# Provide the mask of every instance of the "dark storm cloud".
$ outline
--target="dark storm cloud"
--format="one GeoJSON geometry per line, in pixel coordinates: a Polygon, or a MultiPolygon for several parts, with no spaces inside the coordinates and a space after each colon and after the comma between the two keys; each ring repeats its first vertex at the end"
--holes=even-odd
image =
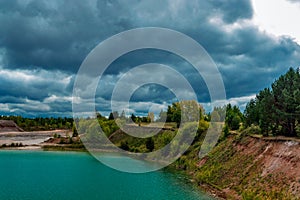
{"type": "Polygon", "coordinates": [[[249,1],[239,1],[235,0],[227,1],[191,1],[187,2],[181,1],[109,1],[101,0],[97,1],[93,0],[87,1],[56,0],[50,1],[18,1],[14,0],[8,1],[2,0],[0,3],[0,22],[1,26],[0,33],[0,48],[4,49],[4,59],[5,67],[24,68],[32,66],[36,66],[49,69],[58,69],[76,72],[80,64],[88,53],[95,45],[108,37],[121,31],[136,27],[145,26],[161,26],[168,27],[187,32],[192,31],[198,33],[202,31],[200,24],[206,24],[209,16],[216,15],[223,17],[224,21],[231,23],[241,19],[252,17],[252,9],[249,1]]]}
{"type": "Polygon", "coordinates": [[[108,5],[108,2],[99,3],[95,1],[73,1],[69,0],[63,1],[58,0],[50,1],[0,1],[0,22],[1,26],[0,33],[0,48],[4,48],[4,59],[5,67],[22,68],[27,68],[31,66],[36,66],[48,69],[57,69],[71,71],[76,71],[88,52],[99,42],[109,36],[127,28],[126,21],[122,21],[122,18],[117,16],[117,12],[122,12],[122,9],[118,9],[118,5],[108,5]]]}
{"type": "Polygon", "coordinates": [[[216,9],[216,10],[220,10],[220,14],[223,16],[223,20],[227,23],[233,23],[239,19],[247,19],[252,18],[253,14],[253,9],[250,1],[238,0],[227,0],[213,1],[214,0],[210,1],[212,4],[216,9]]]}
{"type": "MultiPolygon", "coordinates": [[[[0,81],[1,85],[0,90],[0,114],[20,114],[28,116],[34,116],[34,112],[39,115],[47,113],[51,116],[51,112],[61,112],[61,114],[66,112],[71,113],[71,104],[72,98],[70,97],[71,93],[70,86],[73,80],[72,75],[58,71],[34,70],[16,70],[0,69],[0,81]]],[[[54,114],[59,116],[59,113],[54,114]]]]}
{"type": "MultiPolygon", "coordinates": [[[[206,49],[218,66],[225,83],[227,97],[238,103],[243,102],[261,89],[267,86],[277,77],[291,67],[299,66],[300,60],[300,47],[291,38],[283,37],[273,37],[261,31],[250,22],[253,15],[253,9],[250,0],[223,0],[219,1],[207,0],[183,0],[143,1],[135,0],[127,1],[91,0],[87,1],[73,0],[53,0],[49,1],[39,0],[18,1],[14,0],[0,0],[0,79],[1,83],[0,92],[0,110],[5,113],[9,112],[34,114],[39,109],[45,112],[57,115],[64,113],[71,113],[71,98],[75,74],[83,60],[98,43],[113,35],[125,30],[138,27],[155,26],[169,28],[183,32],[197,41],[206,49]]],[[[195,71],[187,62],[175,55],[157,50],[141,50],[124,55],[115,61],[108,69],[97,91],[97,106],[104,111],[109,111],[109,100],[116,82],[120,76],[133,67],[142,64],[152,62],[161,63],[171,66],[185,76],[194,88],[200,101],[205,103],[210,99],[204,82],[195,71]]],[[[143,87],[137,91],[132,99],[137,104],[131,107],[140,111],[144,105],[140,101],[146,101],[149,107],[152,103],[161,103],[170,101],[173,97],[163,87],[156,87],[152,85],[143,87]]],[[[90,97],[79,100],[90,102],[90,97]]]]}
{"type": "Polygon", "coordinates": [[[71,92],[68,87],[72,80],[72,76],[68,74],[62,73],[59,71],[54,71],[50,72],[43,70],[14,70],[0,69],[0,80],[2,87],[0,87],[0,94],[3,98],[3,96],[10,96],[23,98],[27,98],[40,101],[52,94],[66,95],[71,92]]]}
{"type": "Polygon", "coordinates": [[[284,37],[278,38],[272,38],[259,31],[253,27],[248,27],[237,31],[231,35],[232,43],[225,47],[224,53],[214,55],[217,59],[218,64],[221,68],[221,70],[226,87],[226,91],[229,97],[233,97],[238,95],[242,96],[253,93],[257,93],[257,91],[269,86],[274,80],[278,76],[286,72],[289,67],[295,67],[299,65],[300,61],[300,50],[299,45],[295,43],[292,39],[284,37]]]}

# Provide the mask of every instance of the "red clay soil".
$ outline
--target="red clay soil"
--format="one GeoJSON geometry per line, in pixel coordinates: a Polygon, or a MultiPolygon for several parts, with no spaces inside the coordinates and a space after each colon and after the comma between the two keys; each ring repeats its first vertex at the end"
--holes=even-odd
{"type": "MultiPolygon", "coordinates": [[[[259,138],[247,137],[243,142],[239,142],[235,144],[236,149],[237,147],[237,152],[246,156],[254,156],[254,160],[251,166],[249,166],[249,173],[251,173],[251,169],[250,169],[255,163],[258,167],[259,171],[255,171],[259,173],[261,181],[263,179],[268,180],[270,176],[275,183],[270,184],[266,184],[265,190],[279,190],[284,187],[287,187],[288,193],[292,194],[296,198],[300,198],[300,146],[299,142],[291,140],[270,140],[262,138],[260,140],[259,138]]],[[[256,173],[254,171],[252,173],[256,173]]]]}
{"type": "Polygon", "coordinates": [[[233,137],[229,138],[218,146],[217,146],[212,155],[204,158],[198,162],[199,171],[198,173],[199,177],[207,177],[207,179],[200,179],[203,183],[213,187],[218,196],[227,199],[300,199],[300,142],[294,138],[281,138],[277,140],[266,138],[261,138],[246,136],[239,139],[233,137]],[[251,197],[244,197],[245,193],[255,195],[251,197]]]}

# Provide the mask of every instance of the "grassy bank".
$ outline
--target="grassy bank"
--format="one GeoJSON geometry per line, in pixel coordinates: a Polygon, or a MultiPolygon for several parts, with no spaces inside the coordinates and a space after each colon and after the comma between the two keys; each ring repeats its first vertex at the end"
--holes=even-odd
{"type": "Polygon", "coordinates": [[[82,143],[80,144],[75,144],[59,145],[50,145],[52,144],[47,145],[43,145],[42,148],[45,151],[79,151],[83,152],[87,151],[84,145],[82,143]]]}
{"type": "Polygon", "coordinates": [[[234,135],[221,142],[213,150],[210,154],[201,160],[197,159],[197,154],[198,148],[196,143],[190,148],[190,152],[176,161],[172,166],[179,170],[183,170],[201,187],[214,192],[219,196],[228,199],[300,199],[299,192],[300,192],[299,163],[300,157],[299,153],[300,145],[292,141],[271,141],[260,138],[255,138],[248,136],[244,136],[234,135]]]}

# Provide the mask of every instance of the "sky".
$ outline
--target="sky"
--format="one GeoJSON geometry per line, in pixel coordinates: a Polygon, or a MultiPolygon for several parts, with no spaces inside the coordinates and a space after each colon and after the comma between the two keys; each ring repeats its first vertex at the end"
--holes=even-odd
{"type": "MultiPolygon", "coordinates": [[[[131,0],[127,1],[117,0],[89,0],[85,1],[75,0],[0,0],[0,115],[21,115],[29,117],[46,116],[72,116],[72,100],[81,103],[87,103],[96,102],[96,109],[104,115],[108,115],[111,110],[110,103],[112,92],[118,80],[135,66],[153,62],[171,66],[187,79],[196,92],[198,100],[205,108],[209,109],[210,99],[206,85],[202,78],[197,74],[188,62],[174,54],[163,51],[151,49],[137,50],[122,56],[113,62],[101,77],[94,99],[76,99],[72,98],[74,80],[83,61],[96,46],[108,38],[123,31],[135,28],[150,27],[160,27],[172,29],[183,33],[200,43],[214,61],[223,79],[226,92],[226,101],[236,105],[243,109],[249,100],[262,89],[269,86],[278,77],[291,67],[296,68],[300,65],[300,30],[297,21],[300,17],[300,0],[225,0],[219,1],[197,0],[161,0],[147,1],[131,0]]],[[[157,113],[176,100],[176,96],[167,88],[154,84],[150,84],[139,87],[131,98],[128,113],[144,114],[151,110],[157,113]]],[[[132,79],[137,80],[150,75],[154,77],[168,77],[157,70],[148,69],[141,72],[132,79]]]]}

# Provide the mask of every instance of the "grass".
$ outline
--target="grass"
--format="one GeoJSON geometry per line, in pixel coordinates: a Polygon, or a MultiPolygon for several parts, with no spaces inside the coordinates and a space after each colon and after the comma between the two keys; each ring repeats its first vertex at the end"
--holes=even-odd
{"type": "Polygon", "coordinates": [[[240,197],[238,198],[249,200],[255,199],[259,200],[270,199],[298,199],[289,192],[289,186],[284,183],[288,182],[283,174],[270,174],[269,176],[261,177],[263,164],[255,159],[263,152],[266,147],[264,145],[252,152],[253,148],[248,153],[247,148],[251,148],[252,137],[237,135],[233,135],[221,142],[204,158],[205,162],[202,163],[197,156],[197,152],[201,143],[196,143],[190,147],[190,152],[177,160],[172,166],[178,169],[185,170],[187,174],[191,175],[198,185],[208,185],[220,191],[230,189],[235,195],[227,194],[226,199],[236,199],[236,195],[240,197]]]}
{"type": "Polygon", "coordinates": [[[87,151],[84,145],[82,144],[66,144],[62,145],[46,145],[42,146],[42,149],[46,151],[87,151]]]}

